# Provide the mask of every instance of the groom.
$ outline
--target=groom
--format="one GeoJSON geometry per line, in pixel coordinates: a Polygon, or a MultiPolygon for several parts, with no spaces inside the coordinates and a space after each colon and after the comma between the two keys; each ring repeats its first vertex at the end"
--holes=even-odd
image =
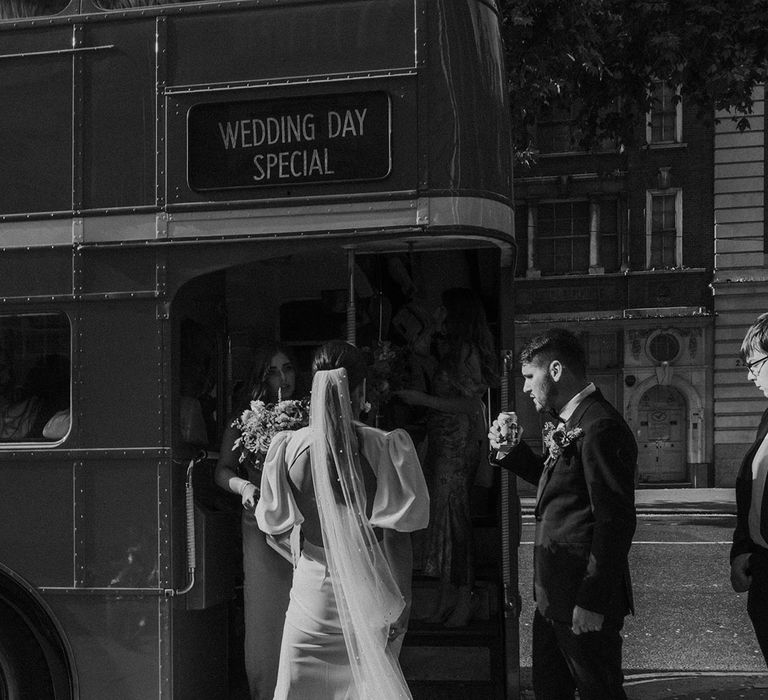
{"type": "Polygon", "coordinates": [[[489,436],[492,450],[491,463],[507,469],[539,487],[535,507],[534,592],[536,604],[533,625],[533,686],[537,700],[572,699],[577,688],[581,700],[625,700],[621,664],[622,628],[625,615],[634,609],[627,556],[636,524],[634,493],[637,452],[634,436],[622,417],[587,378],[585,353],[577,338],[565,329],[552,329],[530,340],[520,354],[524,388],[545,420],[544,455],[536,455],[520,438],[522,431],[514,428],[509,435],[499,419],[493,422],[489,436]]]}

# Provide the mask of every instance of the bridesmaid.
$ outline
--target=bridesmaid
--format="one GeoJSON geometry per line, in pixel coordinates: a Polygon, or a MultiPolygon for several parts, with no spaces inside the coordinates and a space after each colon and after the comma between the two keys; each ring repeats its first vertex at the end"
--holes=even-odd
{"type": "Polygon", "coordinates": [[[437,368],[431,382],[431,393],[408,389],[394,392],[404,403],[427,408],[427,450],[424,462],[431,498],[430,524],[426,534],[423,568],[424,574],[440,579],[439,596],[433,612],[425,621],[451,627],[465,627],[477,611],[479,601],[472,591],[475,582],[470,493],[484,449],[485,416],[483,398],[488,388],[498,383],[493,340],[480,299],[471,289],[451,288],[442,293],[442,305],[435,314],[435,337],[433,343],[437,350],[437,368]]]}
{"type": "Polygon", "coordinates": [[[214,472],[214,479],[218,486],[240,496],[242,501],[242,534],[244,589],[245,640],[244,645],[246,671],[252,700],[271,700],[274,694],[283,626],[292,580],[292,565],[269,545],[259,528],[254,515],[264,454],[259,454],[256,460],[247,459],[240,463],[240,450],[235,447],[235,442],[240,436],[240,431],[231,424],[254,399],[269,403],[292,398],[296,387],[296,369],[289,350],[277,343],[259,347],[255,353],[247,397],[229,422],[223,436],[219,459],[214,472]],[[239,476],[244,464],[246,479],[239,476]]]}

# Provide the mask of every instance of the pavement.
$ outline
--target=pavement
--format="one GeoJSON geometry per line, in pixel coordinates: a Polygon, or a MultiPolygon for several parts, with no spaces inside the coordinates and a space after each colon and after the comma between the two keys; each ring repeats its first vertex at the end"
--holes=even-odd
{"type": "MultiPolygon", "coordinates": [[[[734,488],[644,488],[640,487],[635,492],[636,509],[638,514],[673,513],[702,513],[735,514],[736,510],[734,488]]],[[[521,497],[521,502],[523,513],[532,512],[535,502],[535,496],[523,493],[521,497]]]]}
{"type": "MultiPolygon", "coordinates": [[[[650,672],[634,673],[630,670],[625,670],[625,689],[629,700],[744,700],[768,699],[768,667],[764,673],[729,671],[708,671],[650,672]]],[[[701,513],[730,515],[736,512],[734,490],[730,488],[683,488],[639,488],[636,492],[636,507],[639,515],[682,513],[689,514],[701,513]]],[[[531,513],[536,499],[523,493],[521,500],[523,513],[531,513]]],[[[527,668],[523,673],[523,690],[520,700],[533,700],[533,695],[525,679],[527,668]]]]}
{"type": "Polygon", "coordinates": [[[625,680],[625,689],[629,700],[735,700],[743,698],[751,700],[768,698],[768,672],[764,674],[729,672],[680,672],[676,674],[667,672],[662,674],[643,673],[634,675],[627,674],[625,680]]]}
{"type": "MultiPolygon", "coordinates": [[[[685,672],[640,673],[636,674],[626,673],[624,686],[628,700],[754,700],[768,698],[768,672],[764,674],[729,672],[704,672],[689,671],[685,672]]],[[[520,700],[535,700],[530,684],[525,681],[531,670],[523,669],[522,687],[520,700]]]]}

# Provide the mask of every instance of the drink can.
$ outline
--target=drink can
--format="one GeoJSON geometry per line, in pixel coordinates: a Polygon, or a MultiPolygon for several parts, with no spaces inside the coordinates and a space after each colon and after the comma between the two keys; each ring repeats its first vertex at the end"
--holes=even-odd
{"type": "Polygon", "coordinates": [[[499,414],[497,421],[501,430],[502,437],[507,440],[515,436],[514,435],[518,420],[515,412],[504,411],[499,414]]]}

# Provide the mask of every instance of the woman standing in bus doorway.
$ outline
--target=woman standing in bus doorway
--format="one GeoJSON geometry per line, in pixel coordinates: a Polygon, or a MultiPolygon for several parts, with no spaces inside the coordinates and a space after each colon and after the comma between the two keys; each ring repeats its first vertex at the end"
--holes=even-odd
{"type": "Polygon", "coordinates": [[[423,571],[426,575],[440,578],[440,591],[436,607],[426,621],[450,627],[465,627],[476,612],[477,600],[473,595],[474,571],[470,492],[484,449],[486,425],[482,398],[489,386],[498,382],[492,338],[480,299],[471,289],[453,288],[442,292],[442,305],[435,314],[434,330],[438,331],[434,343],[438,361],[430,394],[413,390],[402,390],[395,393],[402,401],[428,408],[425,468],[430,488],[431,506],[430,522],[424,547],[423,571]]]}
{"type": "Polygon", "coordinates": [[[290,433],[280,433],[274,438],[265,461],[256,516],[265,533],[280,534],[300,523],[304,541],[297,563],[283,635],[275,700],[351,700],[411,698],[396,653],[406,626],[411,579],[410,532],[426,527],[429,509],[427,489],[413,443],[403,429],[388,433],[357,422],[364,403],[366,364],[364,355],[350,344],[338,341],[324,345],[314,357],[309,427],[290,433]]]}
{"type": "Polygon", "coordinates": [[[244,651],[246,671],[252,700],[270,700],[273,696],[277,673],[281,635],[292,581],[292,568],[290,563],[268,544],[255,519],[254,510],[257,500],[264,453],[243,455],[237,419],[251,401],[262,401],[268,404],[292,398],[296,389],[296,368],[289,350],[278,344],[269,344],[256,349],[251,374],[247,387],[247,397],[224,432],[219,457],[214,474],[215,481],[222,488],[241,496],[243,508],[242,516],[243,584],[245,635],[244,651]]]}

